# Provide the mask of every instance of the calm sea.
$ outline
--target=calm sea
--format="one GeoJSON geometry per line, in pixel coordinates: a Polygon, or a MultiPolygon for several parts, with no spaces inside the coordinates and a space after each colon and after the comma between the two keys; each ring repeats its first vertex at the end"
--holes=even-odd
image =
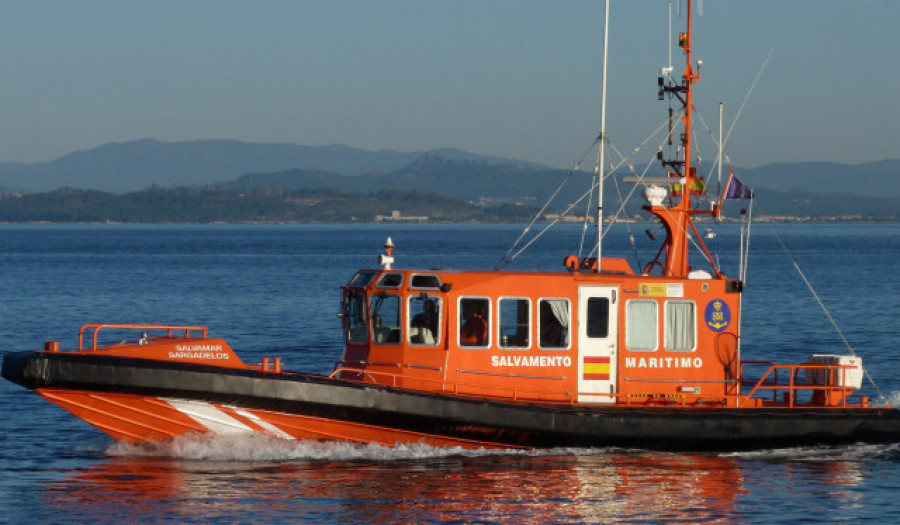
{"type": "MultiPolygon", "coordinates": [[[[605,449],[505,453],[437,449],[421,446],[397,448],[285,442],[267,439],[179,440],[164,446],[123,446],[21,387],[0,382],[0,523],[72,523],[99,522],[250,523],[304,521],[323,523],[471,522],[492,523],[703,522],[900,521],[900,446],[858,446],[829,449],[788,449],[729,455],[691,455],[605,449]]],[[[341,350],[338,318],[339,287],[359,267],[374,267],[386,236],[393,237],[397,267],[492,268],[517,236],[521,227],[472,225],[329,225],[87,226],[0,226],[0,351],[34,349],[51,339],[71,349],[81,324],[91,322],[142,322],[208,325],[212,335],[225,337],[248,363],[270,355],[281,355],[290,369],[329,373],[341,350]]],[[[900,224],[754,225],[744,303],[744,359],[803,361],[810,354],[849,352],[794,268],[795,260],[879,387],[866,386],[868,394],[900,400],[900,322],[900,224]],[[790,257],[777,244],[775,233],[785,241],[790,257]]],[[[565,255],[578,251],[580,229],[566,226],[549,233],[512,264],[514,268],[560,268],[565,255]]],[[[634,257],[627,234],[634,233],[642,263],[653,253],[643,225],[618,226],[604,243],[604,253],[634,257]]],[[[736,275],[738,226],[725,225],[711,244],[729,275],[736,275]]]]}

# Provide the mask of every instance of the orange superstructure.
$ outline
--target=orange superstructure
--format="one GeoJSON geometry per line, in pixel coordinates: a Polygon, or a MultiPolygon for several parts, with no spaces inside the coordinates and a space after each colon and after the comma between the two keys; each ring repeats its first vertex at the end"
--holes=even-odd
{"type": "MultiPolygon", "coordinates": [[[[797,391],[807,391],[805,404],[813,403],[812,392],[827,389],[831,395],[814,397],[819,406],[843,403],[850,386],[818,385],[799,380],[770,402],[740,394],[741,370],[738,354],[741,283],[724,277],[682,278],[634,274],[623,260],[605,259],[614,272],[595,272],[592,267],[555,272],[467,271],[452,272],[387,269],[359,271],[344,288],[343,314],[346,350],[334,376],[396,387],[507,400],[587,404],[717,407],[762,406],[797,402],[797,391]],[[466,323],[477,323],[482,336],[474,341],[467,336],[466,323]]],[[[803,364],[794,371],[819,369],[823,364],[803,364]]]]}

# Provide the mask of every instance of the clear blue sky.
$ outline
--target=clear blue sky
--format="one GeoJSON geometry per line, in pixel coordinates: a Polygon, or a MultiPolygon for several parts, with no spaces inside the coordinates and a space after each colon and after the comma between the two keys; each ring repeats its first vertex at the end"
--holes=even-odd
{"type": "MultiPolygon", "coordinates": [[[[226,0],[80,1],[6,0],[0,3],[0,161],[47,161],[76,150],[140,138],[174,141],[217,138],[316,145],[338,143],[361,148],[411,151],[450,147],[567,167],[579,159],[599,129],[602,0],[226,0]]],[[[714,128],[719,100],[726,104],[726,119],[732,119],[771,47],[776,50],[728,144],[727,151],[737,166],[816,160],[854,163],[900,157],[900,0],[704,0],[702,16],[695,19],[696,57],[705,61],[697,91],[699,111],[714,128]]],[[[667,104],[656,100],[656,71],[667,62],[667,0],[612,0],[608,129],[614,144],[627,151],[664,120],[667,104]]],[[[673,62],[680,71],[683,57],[676,47],[673,62]]]]}

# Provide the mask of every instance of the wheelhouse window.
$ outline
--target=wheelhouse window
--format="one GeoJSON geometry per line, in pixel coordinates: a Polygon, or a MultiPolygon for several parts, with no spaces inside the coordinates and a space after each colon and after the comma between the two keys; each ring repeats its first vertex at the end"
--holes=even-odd
{"type": "Polygon", "coordinates": [[[530,323],[530,300],[523,298],[504,298],[499,300],[498,318],[499,322],[499,347],[504,348],[529,348],[530,323]]]}
{"type": "Polygon", "coordinates": [[[658,347],[658,302],[653,300],[628,300],[626,304],[626,334],[625,339],[626,349],[632,351],[656,351],[658,347]]]}
{"type": "Polygon", "coordinates": [[[381,288],[399,288],[403,281],[403,274],[399,273],[385,273],[378,281],[377,286],[381,288]]]}
{"type": "Polygon", "coordinates": [[[408,304],[409,328],[407,332],[409,343],[415,345],[422,345],[433,346],[439,343],[440,339],[441,315],[441,298],[437,296],[430,296],[423,292],[417,296],[410,296],[408,304]]]}
{"type": "Polygon", "coordinates": [[[368,328],[366,312],[366,297],[364,291],[360,290],[349,290],[345,296],[344,313],[346,336],[348,342],[355,343],[367,343],[367,338],[368,328]]]}
{"type": "Polygon", "coordinates": [[[587,328],[586,333],[589,338],[606,338],[609,334],[609,308],[610,302],[608,298],[602,297],[590,297],[587,302],[587,328]]]}
{"type": "Polygon", "coordinates": [[[540,299],[538,313],[539,331],[539,346],[543,349],[553,349],[568,348],[570,343],[569,333],[570,329],[570,306],[569,299],[540,299]]]}
{"type": "Polygon", "coordinates": [[[437,275],[429,274],[414,274],[411,276],[410,287],[416,289],[437,290],[441,288],[441,281],[437,275]]]}
{"type": "Polygon", "coordinates": [[[348,284],[347,287],[364,287],[369,285],[374,278],[379,272],[375,270],[361,270],[355,274],[348,284]]]}
{"type": "Polygon", "coordinates": [[[400,323],[400,297],[395,294],[383,292],[374,296],[371,303],[372,337],[373,342],[380,344],[395,344],[400,342],[400,334],[401,330],[400,323]]]}
{"type": "Polygon", "coordinates": [[[695,305],[693,301],[667,301],[665,307],[665,347],[667,351],[682,352],[689,352],[695,350],[696,332],[695,305]]]}
{"type": "Polygon", "coordinates": [[[461,298],[459,302],[460,307],[459,330],[459,342],[460,346],[471,347],[486,347],[489,345],[490,301],[486,298],[461,298]]]}

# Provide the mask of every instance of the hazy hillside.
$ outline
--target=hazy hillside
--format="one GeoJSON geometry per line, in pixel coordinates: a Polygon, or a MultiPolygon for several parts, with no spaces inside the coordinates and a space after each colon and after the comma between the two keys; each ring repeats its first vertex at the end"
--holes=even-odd
{"type": "MultiPolygon", "coordinates": [[[[74,152],[47,163],[0,163],[0,187],[28,192],[45,191],[68,187],[116,192],[136,191],[152,186],[196,185],[231,179],[247,173],[283,171],[293,169],[312,169],[347,175],[398,170],[420,157],[426,152],[370,151],[340,145],[312,146],[273,143],[263,144],[224,140],[181,142],[163,142],[147,139],[120,143],[106,144],[93,149],[74,152]]],[[[464,160],[475,159],[491,163],[520,164],[519,161],[479,155],[448,148],[434,151],[444,157],[464,160]]]]}
{"type": "Polygon", "coordinates": [[[535,210],[517,206],[484,207],[440,195],[388,190],[364,194],[345,192],[336,189],[301,190],[246,189],[237,191],[216,187],[192,188],[183,187],[169,188],[154,187],[138,192],[115,194],[93,190],[62,189],[44,193],[0,195],[0,222],[112,222],[145,223],[280,222],[373,222],[380,215],[388,215],[394,210],[403,210],[403,215],[417,222],[416,217],[426,217],[429,221],[452,222],[500,222],[523,221],[533,217],[535,210]]]}
{"type": "Polygon", "coordinates": [[[834,163],[811,163],[770,164],[757,168],[739,170],[741,180],[752,186],[782,191],[799,189],[805,191],[823,193],[839,193],[851,195],[880,197],[891,196],[900,197],[900,159],[891,159],[876,162],[854,165],[834,163]]]}
{"type": "MultiPolygon", "coordinates": [[[[567,175],[566,171],[522,165],[496,164],[473,160],[454,160],[428,152],[409,165],[395,171],[357,176],[349,176],[317,170],[293,170],[282,172],[248,174],[221,184],[230,188],[253,187],[268,187],[286,189],[340,188],[346,191],[364,192],[391,189],[406,191],[431,192],[471,201],[491,200],[515,202],[526,201],[544,201],[567,175]]],[[[576,181],[565,195],[569,198],[584,191],[589,177],[586,173],[581,172],[574,175],[576,181]]]]}
{"type": "MultiPolygon", "coordinates": [[[[333,189],[354,193],[394,190],[433,193],[480,204],[515,203],[540,206],[568,174],[566,170],[553,169],[531,163],[449,149],[426,152],[368,151],[340,145],[308,146],[289,144],[259,144],[225,140],[165,143],[153,139],[110,144],[69,154],[47,163],[24,164],[0,163],[0,189],[12,189],[28,193],[52,191],[64,187],[118,193],[139,191],[153,186],[162,188],[216,185],[227,188],[276,188],[288,190],[333,189]]],[[[737,169],[740,178],[769,203],[761,203],[768,214],[897,216],[900,193],[900,160],[886,160],[858,165],[831,163],[776,164],[750,169],[737,169]]],[[[588,188],[589,174],[582,172],[574,173],[553,206],[557,211],[576,201],[588,188]]],[[[617,209],[614,186],[609,188],[606,206],[617,209]]],[[[641,204],[639,196],[631,201],[628,212],[635,213],[641,204]]],[[[632,187],[619,187],[624,194],[632,187]]],[[[585,213],[582,205],[577,213],[585,213]]]]}
{"type": "MultiPolygon", "coordinates": [[[[388,190],[432,192],[471,202],[494,203],[517,203],[540,207],[569,173],[563,170],[541,169],[524,166],[495,165],[474,161],[459,161],[426,154],[407,167],[388,173],[358,176],[348,176],[314,170],[292,170],[284,172],[245,175],[220,185],[231,189],[246,188],[274,188],[292,190],[338,188],[344,191],[361,193],[388,190]]],[[[896,217],[900,212],[894,197],[851,195],[840,190],[824,191],[820,189],[773,189],[755,186],[742,171],[743,181],[753,187],[759,199],[760,213],[771,215],[896,217]]],[[[573,173],[550,209],[557,212],[579,199],[590,185],[590,175],[583,172],[573,173]]],[[[619,207],[617,192],[612,186],[606,193],[604,206],[609,213],[615,213],[619,207]]],[[[639,190],[628,203],[626,213],[632,215],[639,212],[643,202],[639,190]]],[[[575,209],[576,214],[586,213],[586,200],[575,209]]],[[[619,184],[623,195],[632,189],[631,185],[619,184]]]]}

